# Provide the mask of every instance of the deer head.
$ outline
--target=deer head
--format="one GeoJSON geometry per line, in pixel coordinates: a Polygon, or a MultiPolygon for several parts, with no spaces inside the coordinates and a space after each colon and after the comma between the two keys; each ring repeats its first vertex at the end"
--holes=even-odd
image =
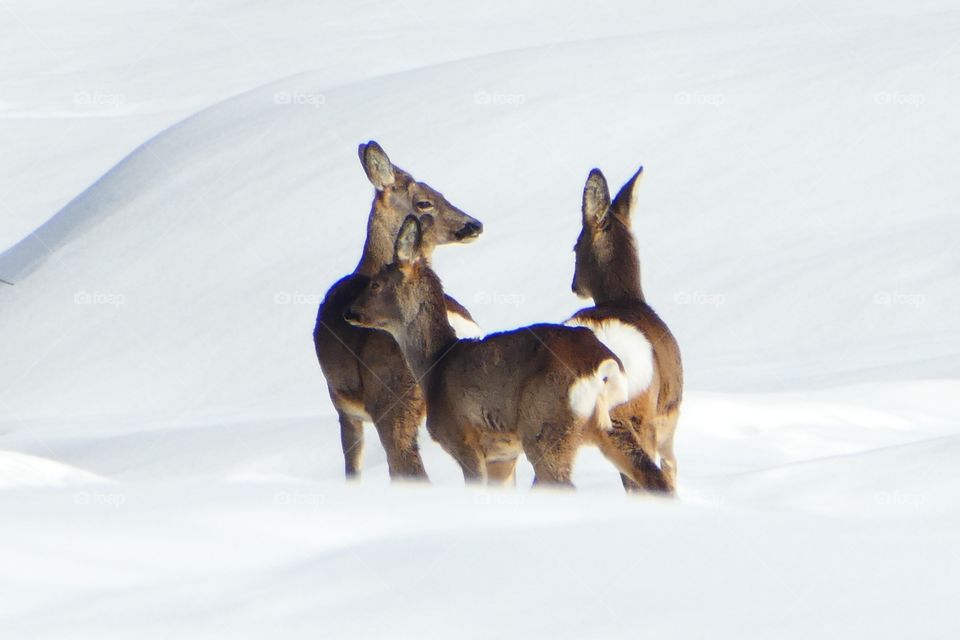
{"type": "Polygon", "coordinates": [[[440,192],[425,183],[417,181],[407,172],[394,165],[378,143],[371,141],[358,147],[360,161],[369,180],[376,190],[368,228],[367,244],[358,271],[371,275],[390,259],[395,238],[406,216],[411,214],[418,218],[428,215],[434,220],[431,229],[431,247],[437,245],[469,242],[479,237],[483,229],[482,223],[451,204],[440,192]]]}
{"type": "Polygon", "coordinates": [[[355,326],[385,330],[396,336],[405,328],[415,323],[425,311],[446,319],[442,286],[438,278],[429,267],[425,256],[429,254],[434,244],[432,229],[437,226],[432,216],[426,215],[420,218],[410,214],[404,221],[396,238],[393,261],[379,270],[370,280],[351,306],[344,312],[344,318],[355,326]]]}
{"type": "Polygon", "coordinates": [[[590,172],[583,192],[582,213],[582,229],[575,246],[575,270],[572,286],[573,292],[582,298],[592,298],[596,304],[623,299],[643,299],[640,277],[640,266],[634,239],[631,229],[631,217],[635,199],[635,190],[643,171],[642,166],[620,190],[612,202],[606,180],[599,169],[594,169],[590,172]]]}

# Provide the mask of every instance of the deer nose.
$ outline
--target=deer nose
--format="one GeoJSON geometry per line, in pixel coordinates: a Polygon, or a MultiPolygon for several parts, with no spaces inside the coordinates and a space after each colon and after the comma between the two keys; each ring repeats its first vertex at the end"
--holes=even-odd
{"type": "Polygon", "coordinates": [[[349,322],[354,321],[361,321],[360,315],[356,311],[351,308],[344,309],[343,316],[344,320],[349,322]]]}
{"type": "Polygon", "coordinates": [[[481,222],[475,220],[466,223],[462,229],[455,234],[457,239],[461,240],[469,238],[476,238],[482,233],[483,227],[481,222]]]}

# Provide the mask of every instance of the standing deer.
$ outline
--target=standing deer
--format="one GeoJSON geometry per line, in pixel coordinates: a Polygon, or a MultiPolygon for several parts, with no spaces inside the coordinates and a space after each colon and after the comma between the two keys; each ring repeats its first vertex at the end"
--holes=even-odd
{"type": "MultiPolygon", "coordinates": [[[[571,290],[580,297],[593,299],[595,306],[579,311],[564,324],[589,328],[622,360],[628,380],[628,401],[611,411],[611,419],[615,429],[632,429],[638,437],[646,453],[652,458],[657,459],[672,491],[676,485],[677,465],[673,446],[682,395],[683,375],[679,346],[666,325],[646,302],[641,287],[639,258],[631,226],[636,187],[642,173],[642,166],[621,189],[612,202],[606,180],[598,169],[591,170],[584,189],[582,207],[582,229],[575,246],[575,270],[571,290]]],[[[624,474],[622,479],[626,491],[657,490],[624,474]]]]}
{"type": "MultiPolygon", "coordinates": [[[[321,303],[313,336],[318,359],[339,418],[346,477],[357,478],[361,470],[364,421],[373,422],[386,453],[391,478],[427,478],[417,444],[417,432],[425,413],[422,393],[393,338],[383,332],[353,326],[344,321],[344,312],[372,276],[391,260],[396,236],[405,217],[411,211],[431,217],[431,247],[437,244],[464,243],[477,238],[482,231],[482,224],[449,203],[439,192],[393,165],[384,151],[375,141],[359,146],[360,160],[366,174],[376,191],[368,221],[366,239],[361,258],[354,272],[333,285],[321,303]]],[[[442,302],[452,322],[466,333],[480,334],[467,310],[449,296],[442,302]]]]}
{"type": "Polygon", "coordinates": [[[521,450],[534,466],[536,483],[571,486],[572,462],[581,443],[596,443],[607,458],[635,482],[669,490],[662,475],[630,430],[611,431],[608,407],[626,400],[626,382],[618,358],[587,329],[545,324],[538,324],[477,339],[458,339],[448,320],[441,283],[423,256],[430,251],[422,229],[434,221],[408,216],[396,240],[393,262],[371,279],[344,316],[356,326],[383,329],[394,337],[413,373],[421,380],[427,408],[427,428],[432,438],[460,463],[466,482],[515,483],[515,464],[521,450]]]}

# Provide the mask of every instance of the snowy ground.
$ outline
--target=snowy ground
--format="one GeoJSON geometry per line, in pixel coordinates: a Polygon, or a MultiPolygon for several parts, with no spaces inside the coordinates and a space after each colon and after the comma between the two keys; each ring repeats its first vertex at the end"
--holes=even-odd
{"type": "Polygon", "coordinates": [[[370,637],[757,637],[957,637],[954,579],[960,569],[960,271],[957,166],[960,137],[960,12],[952,2],[714,3],[563,2],[457,7],[435,0],[360,3],[97,2],[0,0],[0,216],[0,299],[0,638],[370,637]],[[531,469],[521,466],[519,491],[464,490],[457,466],[423,436],[431,486],[389,486],[382,449],[369,429],[365,478],[344,484],[338,432],[310,339],[318,298],[358,258],[371,191],[355,157],[357,142],[377,139],[396,162],[487,225],[480,242],[437,251],[435,268],[487,331],[566,316],[580,305],[569,291],[583,180],[598,165],[617,186],[642,163],[646,166],[636,223],[647,295],[681,341],[689,383],[678,438],[680,498],[671,502],[623,497],[616,475],[594,450],[580,456],[574,494],[528,491],[531,469]]]}

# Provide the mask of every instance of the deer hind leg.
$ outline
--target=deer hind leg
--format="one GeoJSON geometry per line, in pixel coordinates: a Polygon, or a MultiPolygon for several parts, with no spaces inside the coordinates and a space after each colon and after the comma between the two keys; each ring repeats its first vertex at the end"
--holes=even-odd
{"type": "MultiPolygon", "coordinates": [[[[626,476],[631,482],[630,486],[642,490],[661,493],[672,493],[672,486],[665,475],[646,452],[631,429],[616,423],[608,430],[598,428],[593,430],[593,438],[603,455],[621,471],[621,477],[626,476]]],[[[626,489],[628,483],[624,482],[626,489]]]]}
{"type": "Polygon", "coordinates": [[[641,493],[643,492],[643,489],[634,481],[627,475],[621,472],[620,475],[621,481],[626,493],[630,494],[641,493]]]}
{"type": "Polygon", "coordinates": [[[674,451],[674,440],[679,414],[679,410],[675,409],[664,415],[659,417],[656,424],[656,434],[657,448],[660,458],[661,469],[669,481],[671,487],[676,488],[677,468],[677,463],[674,451]]]}
{"type": "Polygon", "coordinates": [[[534,485],[552,485],[573,488],[572,476],[573,463],[581,440],[575,421],[571,420],[568,424],[556,423],[544,423],[539,430],[533,429],[522,431],[526,434],[522,441],[524,452],[534,468],[535,474],[534,485]]]}
{"type": "Polygon", "coordinates": [[[362,461],[364,441],[363,422],[359,419],[338,410],[342,448],[345,464],[345,473],[347,480],[359,478],[362,466],[362,461]]]}
{"type": "Polygon", "coordinates": [[[608,459],[612,461],[621,471],[620,475],[623,486],[626,492],[631,494],[644,492],[644,487],[639,484],[631,476],[631,472],[622,470],[625,468],[632,469],[632,463],[624,468],[625,460],[618,463],[610,456],[621,456],[617,448],[616,439],[626,443],[626,436],[619,432],[631,432],[636,440],[628,445],[631,449],[637,443],[651,461],[655,460],[656,452],[655,439],[652,425],[644,428],[643,424],[642,415],[637,415],[637,411],[642,411],[636,400],[619,407],[610,412],[610,420],[614,428],[618,433],[617,438],[601,438],[603,430],[594,433],[594,441],[608,459]]]}
{"type": "MultiPolygon", "coordinates": [[[[648,462],[656,465],[657,455],[657,440],[654,419],[656,413],[657,387],[655,382],[642,394],[611,412],[611,420],[617,429],[632,433],[634,437],[633,441],[629,441],[626,435],[619,433],[615,435],[621,446],[626,447],[628,457],[635,460],[642,470],[648,469],[648,462]],[[632,450],[637,444],[647,460],[643,460],[632,450]]],[[[652,486],[660,485],[659,479],[650,475],[649,471],[643,471],[647,481],[639,483],[632,478],[631,472],[621,469],[621,479],[626,493],[640,493],[652,486]]]]}
{"type": "Polygon", "coordinates": [[[487,482],[491,485],[516,486],[516,477],[515,473],[517,461],[516,458],[491,461],[487,461],[486,466],[487,482]]]}
{"type": "MultiPolygon", "coordinates": [[[[639,484],[629,475],[621,471],[620,475],[622,484],[626,493],[631,494],[637,494],[645,492],[643,487],[639,484]]],[[[615,453],[616,449],[609,437],[605,441],[601,438],[602,434],[596,434],[594,439],[597,445],[608,459],[614,461],[609,455],[619,455],[615,453]],[[604,446],[608,446],[609,454],[603,451],[604,446]]],[[[629,421],[625,422],[620,416],[611,415],[611,421],[614,429],[629,431],[632,427],[628,426],[629,421]]],[[[622,466],[614,462],[618,469],[624,468],[622,466]]]]}

